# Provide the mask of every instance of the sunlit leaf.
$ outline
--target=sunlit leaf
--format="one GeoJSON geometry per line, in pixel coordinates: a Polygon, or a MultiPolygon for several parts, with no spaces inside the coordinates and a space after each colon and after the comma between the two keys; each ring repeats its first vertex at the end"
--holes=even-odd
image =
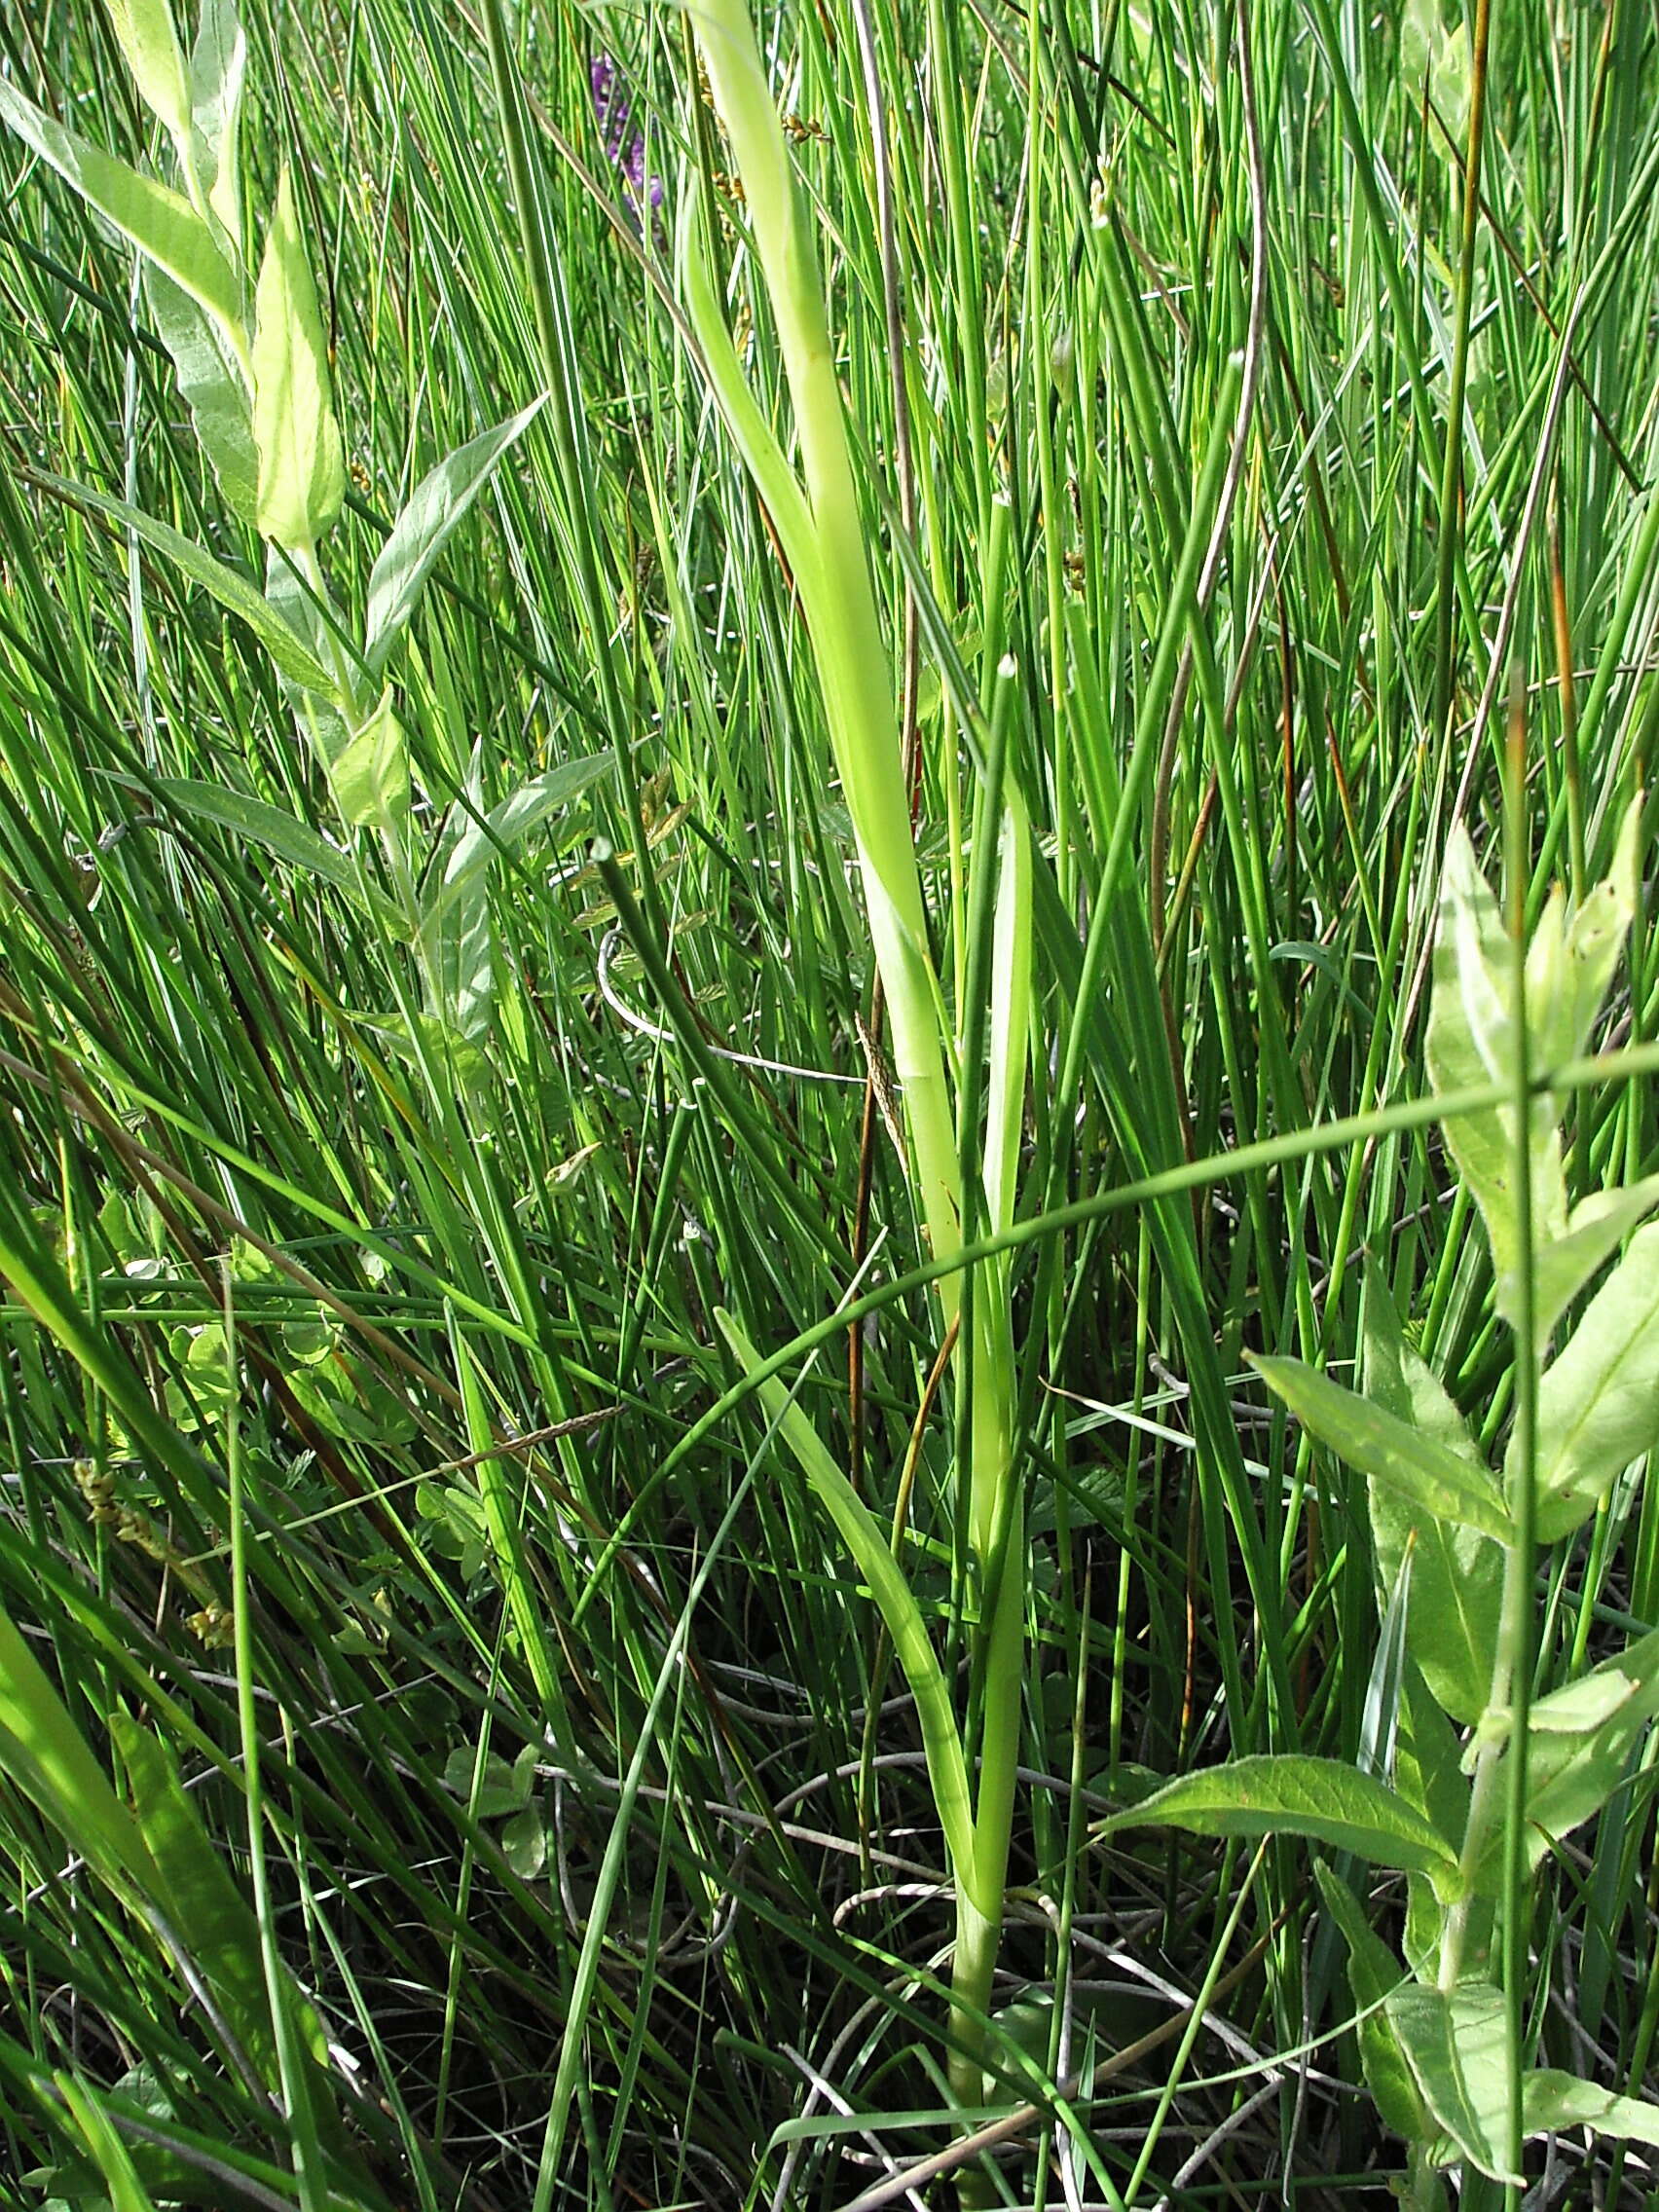
{"type": "Polygon", "coordinates": [[[1456,1856],[1452,1844],[1396,1791],[1344,1762],[1301,1754],[1249,1755],[1174,1780],[1146,1800],[1105,1821],[1101,1833],[1133,1826],[1166,1825],[1204,1835],[1254,1836],[1292,1833],[1351,1852],[1373,1863],[1423,1872],[1448,1885],[1456,1875],[1456,1856]]]}
{"type": "Polygon", "coordinates": [[[1305,1363],[1289,1358],[1251,1355],[1251,1363],[1310,1434],[1358,1471],[1394,1493],[1409,1506],[1444,1524],[1464,1526],[1503,1540],[1513,1535],[1512,1524],[1488,1471],[1378,1404],[1333,1382],[1305,1363]]]}
{"type": "Polygon", "coordinates": [[[1627,1466],[1659,1442],[1659,1223],[1640,1231],[1587,1309],[1571,1338],[1542,1377],[1539,1389],[1535,1452],[1538,1540],[1550,1543],[1568,1533],[1595,1509],[1627,1466]]]}
{"type": "Polygon", "coordinates": [[[344,499],[345,471],[342,442],[333,408],[325,339],[310,262],[295,212],[290,173],[283,168],[258,277],[253,362],[253,428],[259,462],[257,517],[262,534],[281,546],[312,548],[337,519],[344,499]]]}

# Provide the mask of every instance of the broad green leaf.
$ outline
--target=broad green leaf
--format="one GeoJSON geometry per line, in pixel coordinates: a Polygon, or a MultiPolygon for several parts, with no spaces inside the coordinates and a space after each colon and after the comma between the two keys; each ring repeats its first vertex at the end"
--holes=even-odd
{"type": "MultiPolygon", "coordinates": [[[[1513,950],[1495,903],[1479,870],[1468,836],[1459,825],[1453,832],[1446,855],[1433,965],[1433,990],[1424,1052],[1432,1088],[1440,1092],[1513,1081],[1517,1045],[1513,1000],[1513,950]]],[[[1444,1124],[1446,1142],[1481,1208],[1499,1283],[1511,1280],[1519,1260],[1519,1232],[1514,1186],[1521,1132],[1515,1109],[1507,1104],[1454,1116],[1444,1124]]],[[[1567,1234],[1567,1203],[1559,1136],[1550,1100],[1535,1098],[1527,1119],[1525,1146],[1530,1176],[1532,1243],[1540,1250],[1567,1234]]],[[[1513,1325],[1517,1313],[1510,1303],[1498,1309],[1513,1325]]]]}
{"type": "Polygon", "coordinates": [[[138,1825],[121,1801],[18,1630],[7,1614],[0,1610],[0,1769],[100,1877],[117,1888],[149,1896],[156,1888],[156,1871],[138,1825]]]}
{"type": "MultiPolygon", "coordinates": [[[[1532,1256],[1533,1298],[1537,1342],[1546,1345],[1567,1306],[1619,1244],[1659,1202],[1659,1176],[1650,1176],[1630,1186],[1591,1195],[1572,1210],[1566,1235],[1534,1249],[1532,1256]]],[[[1519,1274],[1511,1270],[1498,1280],[1498,1297],[1507,1310],[1517,1303],[1519,1291],[1519,1274]]]]}
{"type": "MultiPolygon", "coordinates": [[[[1377,1570],[1384,1590],[1393,1588],[1411,1545],[1412,1564],[1407,1622],[1407,1642],[1427,1683],[1445,1711],[1461,1723],[1472,1723],[1485,1709],[1491,1689],[1502,1601],[1504,1553],[1489,1536],[1408,1502],[1396,1486],[1372,1477],[1368,1493],[1377,1570]]],[[[1408,1344],[1385,1280],[1377,1270],[1367,1270],[1364,1328],[1366,1396],[1387,1414],[1464,1463],[1475,1481],[1494,1487],[1454,1403],[1414,1347],[1408,1344]]]]}
{"type": "Polygon", "coordinates": [[[1638,848],[1642,803],[1639,796],[1626,811],[1609,877],[1589,892],[1580,907],[1567,914],[1558,889],[1534,933],[1528,954],[1529,1017],[1535,1064],[1544,1073],[1578,1055],[1585,1048],[1621,954],[1636,909],[1638,848]]]}
{"type": "Polygon", "coordinates": [[[398,819],[407,809],[409,801],[408,749],[405,735],[394,710],[389,686],[372,713],[349,736],[345,749],[327,763],[333,796],[345,820],[354,826],[377,826],[398,819]]]}
{"type": "Polygon", "coordinates": [[[240,128],[246,58],[246,42],[235,0],[203,0],[190,64],[193,124],[210,206],[240,254],[245,250],[240,166],[240,128]]]}
{"type": "Polygon", "coordinates": [[[240,358],[241,302],[239,279],[208,226],[182,196],[136,171],[56,123],[0,78],[0,119],[141,252],[155,262],[214,318],[240,358]]]}
{"type": "Polygon", "coordinates": [[[205,1978],[231,2030],[269,2088],[279,2087],[276,2043],[272,2025],[258,1925],[251,1907],[203,1829],[195,1808],[183,1791],[169,1751],[127,1714],[118,1710],[109,1715],[110,1734],[126,1771],[137,1821],[160,1876],[157,1903],[165,1913],[169,1931],[205,1978]]]}
{"type": "Polygon", "coordinates": [[[341,436],[332,404],[325,337],[310,264],[298,225],[289,171],[283,167],[258,278],[253,354],[253,427],[259,461],[258,526],[263,535],[283,547],[313,548],[337,518],[344,500],[345,469],[341,436]]]}
{"type": "Polygon", "coordinates": [[[1355,2028],[1367,2083],[1383,2124],[1408,2141],[1419,2141],[1432,2132],[1426,2109],[1383,2006],[1388,1995],[1401,1981],[1403,1969],[1366,1920],[1361,1905],[1344,1881],[1320,1859],[1314,1859],[1314,1872],[1327,1910],[1341,1930],[1347,1945],[1349,1985],[1356,2010],[1365,2014],[1355,2028]]]}
{"type": "MultiPolygon", "coordinates": [[[[968,1877],[973,1865],[973,1810],[963,1751],[945,1681],[917,1603],[894,1558],[886,1536],[808,1420],[775,1377],[758,1385],[766,1413],[792,1450],[820,1502],[829,1512],[878,1605],[915,1702],[936,1807],[957,1879],[968,1877]]],[[[717,1309],[716,1319],[741,1369],[752,1377],[761,1364],[759,1355],[730,1313],[717,1309]]]]}
{"type": "Polygon", "coordinates": [[[469,765],[464,794],[471,808],[463,814],[459,805],[449,830],[454,841],[449,864],[443,868],[444,889],[421,918],[421,938],[436,1014],[461,1037],[476,1042],[488,1028],[494,997],[494,941],[489,910],[487,862],[462,871],[452,885],[448,881],[456,853],[469,831],[476,835],[482,793],[480,752],[476,748],[469,765]]]}
{"type": "Polygon", "coordinates": [[[310,653],[296,633],[250,581],[166,524],[122,500],[74,482],[44,473],[40,480],[75,503],[98,513],[133,532],[249,627],[278,669],[304,687],[329,696],[334,692],[332,677],[310,653]]]}
{"type": "Polygon", "coordinates": [[[1376,1864],[1426,1873],[1445,1886],[1456,1877],[1456,1856],[1452,1846],[1418,1810],[1382,1783],[1340,1761],[1299,1754],[1250,1755],[1175,1780],[1145,1800],[1105,1821],[1102,1833],[1132,1826],[1168,1825],[1206,1835],[1254,1836],[1294,1833],[1356,1854],[1376,1864]]]}
{"type": "Polygon", "coordinates": [[[535,418],[544,401],[538,397],[524,410],[460,447],[432,469],[416,489],[396,519],[370,574],[363,656],[373,672],[382,673],[392,649],[413,615],[423,588],[449,536],[463,518],[501,458],[535,418]]]}
{"type": "Polygon", "coordinates": [[[512,1869],[523,1881],[535,1881],[540,1874],[547,1860],[547,1833],[541,1811],[532,1805],[505,1822],[500,1833],[501,1848],[512,1869]]]}
{"type": "Polygon", "coordinates": [[[502,850],[509,853],[546,818],[566,806],[613,768],[613,755],[602,754],[567,761],[523,784],[479,819],[468,813],[461,822],[443,862],[439,881],[423,917],[423,928],[436,928],[445,923],[450,904],[463,897],[502,850]]]}
{"type": "Polygon", "coordinates": [[[1650,1723],[1659,1713],[1659,1633],[1648,1634],[1576,1682],[1536,1702],[1531,1709],[1529,1733],[1527,1847],[1530,1864],[1536,1866],[1552,1845],[1594,1817],[1628,1777],[1632,1758],[1650,1723]]]}
{"type": "Polygon", "coordinates": [[[1460,1524],[1505,1541],[1513,1535],[1512,1524],[1488,1472],[1456,1453],[1433,1434],[1421,1432],[1382,1406],[1340,1385],[1299,1360],[1251,1354],[1251,1362],[1310,1434],[1362,1474],[1395,1493],[1411,1507],[1444,1523],[1460,1524]]]}
{"type": "Polygon", "coordinates": [[[306,875],[332,883],[359,903],[375,903],[388,921],[395,919],[392,907],[365,884],[353,862],[311,826],[276,807],[226,787],[184,779],[158,779],[152,789],[182,813],[212,823],[271,852],[306,875]]]}
{"type": "Polygon", "coordinates": [[[153,322],[173,362],[180,392],[190,409],[197,436],[214,471],[222,496],[240,521],[254,526],[257,491],[257,463],[248,395],[234,357],[224,346],[217,326],[199,305],[154,263],[143,264],[145,290],[153,322]]]}
{"type": "Polygon", "coordinates": [[[1466,1981],[1451,1994],[1417,1983],[1406,1984],[1390,1995],[1386,2009],[1425,2103],[1459,2154],[1485,2174],[1498,2181],[1520,2180],[1507,2167],[1509,2090],[1504,2000],[1495,1985],[1466,1981]]]}
{"type": "Polygon", "coordinates": [[[1574,1334],[1540,1380],[1536,1434],[1537,1537],[1543,1544],[1562,1538],[1592,1513],[1627,1466],[1659,1442],[1659,1223],[1640,1231],[1587,1309],[1574,1334]]]}
{"type": "MultiPolygon", "coordinates": [[[[1393,1776],[1395,1789],[1441,1834],[1458,1844],[1466,1832],[1472,1787],[1460,1770],[1458,1739],[1414,1663],[1408,1665],[1400,1707],[1393,1776]]],[[[1403,1950],[1415,1972],[1432,1972],[1444,1932],[1445,1914],[1440,1898],[1426,1878],[1410,1873],[1403,1950]]],[[[1479,1895],[1468,1908],[1467,1956],[1480,1957],[1490,1935],[1492,1911],[1490,1900],[1479,1895]]]]}
{"type": "Polygon", "coordinates": [[[1523,2114],[1529,2137],[1580,2127],[1659,2148],[1659,2105],[1624,2096],[1554,2069],[1540,2069],[1523,2077],[1523,2114]]]}
{"type": "Polygon", "coordinates": [[[103,0],[115,35],[142,98],[181,148],[188,144],[191,126],[191,99],[185,64],[172,20],[169,0],[103,0]]]}

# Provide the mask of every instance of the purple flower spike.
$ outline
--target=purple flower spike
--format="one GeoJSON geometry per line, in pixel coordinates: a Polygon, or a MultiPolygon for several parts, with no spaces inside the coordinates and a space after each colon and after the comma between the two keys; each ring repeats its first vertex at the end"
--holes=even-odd
{"type": "Polygon", "coordinates": [[[620,88],[616,66],[608,53],[596,55],[590,68],[590,83],[595,112],[608,162],[622,172],[631,200],[659,209],[663,203],[664,189],[661,177],[652,173],[647,179],[645,164],[645,136],[639,131],[630,132],[631,103],[620,88]]]}

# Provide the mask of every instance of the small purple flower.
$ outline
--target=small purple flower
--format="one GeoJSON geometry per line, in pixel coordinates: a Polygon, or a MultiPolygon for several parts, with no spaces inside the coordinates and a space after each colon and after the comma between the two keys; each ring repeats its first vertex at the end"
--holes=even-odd
{"type": "Polygon", "coordinates": [[[621,171],[631,198],[637,204],[643,202],[654,209],[661,207],[665,192],[661,176],[645,174],[644,133],[631,129],[631,103],[621,88],[614,60],[603,52],[594,58],[589,72],[594,108],[608,162],[621,171]]]}

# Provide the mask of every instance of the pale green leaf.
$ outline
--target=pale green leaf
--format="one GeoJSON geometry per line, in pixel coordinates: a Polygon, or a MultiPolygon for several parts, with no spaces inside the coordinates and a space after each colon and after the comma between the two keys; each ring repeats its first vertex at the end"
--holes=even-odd
{"type": "Polygon", "coordinates": [[[143,264],[145,289],[153,323],[173,363],[181,395],[190,408],[196,434],[212,467],[224,498],[240,521],[251,527],[256,519],[257,462],[248,394],[233,353],[225,346],[217,323],[155,263],[143,264]]]}
{"type": "Polygon", "coordinates": [[[190,63],[193,125],[210,206],[239,253],[245,251],[240,163],[240,126],[245,79],[246,42],[235,0],[203,0],[190,63]]]}
{"type": "Polygon", "coordinates": [[[389,686],[369,716],[350,733],[347,745],[326,766],[333,795],[343,817],[350,825],[375,827],[398,819],[407,809],[410,796],[407,739],[393,707],[389,686]]]}
{"type": "MultiPolygon", "coordinates": [[[[1460,1768],[1458,1739],[1414,1663],[1408,1664],[1400,1706],[1392,1780],[1397,1790],[1441,1834],[1458,1845],[1466,1833],[1472,1787],[1460,1768]]],[[[1431,1972],[1444,1935],[1445,1913],[1440,1897],[1425,1877],[1410,1873],[1403,1950],[1415,1972],[1431,1972]]],[[[1493,1908],[1477,1889],[1476,1899],[1468,1906],[1467,1955],[1473,1959],[1483,1952],[1490,1931],[1493,1908]]]]}
{"type": "Polygon", "coordinates": [[[1456,1856],[1451,1844],[1395,1790],[1342,1761],[1298,1754],[1250,1755],[1178,1779],[1101,1825],[1104,1833],[1131,1826],[1167,1825],[1205,1835],[1255,1836],[1295,1833],[1356,1854],[1373,1863],[1426,1873],[1447,1885],[1456,1877],[1456,1856]]]}
{"type": "Polygon", "coordinates": [[[1659,1223],[1640,1231],[1588,1308],[1572,1337],[1543,1376],[1539,1389],[1535,1452],[1538,1541],[1548,1543],[1565,1536],[1594,1510],[1627,1466],[1659,1442],[1659,1223]]]}
{"type": "Polygon", "coordinates": [[[185,64],[172,21],[169,0],[103,0],[115,35],[142,98],[180,146],[187,144],[191,124],[191,102],[185,64]]]}
{"type": "MultiPolygon", "coordinates": [[[[1513,950],[1493,895],[1481,875],[1468,837],[1460,826],[1453,831],[1444,865],[1425,1055],[1431,1085],[1438,1093],[1513,1081],[1517,1044],[1513,1001],[1513,950]]],[[[1499,1282],[1511,1281],[1520,1257],[1515,1184],[1522,1131],[1515,1107],[1506,1104],[1452,1116],[1444,1124],[1446,1141],[1482,1212],[1499,1282]]],[[[1568,1221],[1559,1135],[1548,1099],[1535,1098],[1527,1117],[1525,1146],[1531,1186],[1531,1231],[1535,1250],[1565,1237],[1568,1221]]],[[[1513,1325],[1517,1309],[1502,1302],[1499,1309],[1513,1325]]]]}
{"type": "Polygon", "coordinates": [[[166,525],[123,500],[44,472],[40,480],[75,503],[101,514],[134,533],[249,627],[279,670],[305,687],[325,695],[333,694],[333,682],[327,671],[313,657],[295,632],[249,580],[166,525]]]}
{"type": "Polygon", "coordinates": [[[547,1838],[544,1821],[539,1809],[532,1805],[505,1822],[500,1833],[501,1848],[514,1873],[527,1882],[535,1880],[543,1870],[547,1857],[547,1838]]]}
{"type": "Polygon", "coordinates": [[[208,225],[180,194],[141,174],[53,120],[0,78],[0,119],[138,249],[156,263],[214,318],[240,360],[243,345],[240,287],[237,276],[208,225]]]}
{"type": "Polygon", "coordinates": [[[453,452],[423,479],[397,517],[370,574],[363,656],[372,671],[381,672],[414,612],[425,582],[446,542],[485,486],[498,463],[536,415],[543,402],[539,397],[525,409],[453,452]]]}
{"type": "Polygon", "coordinates": [[[312,548],[336,520],[344,500],[345,469],[341,433],[333,411],[325,337],[310,264],[296,216],[289,171],[282,169],[258,279],[253,362],[253,427],[259,461],[257,525],[265,536],[287,548],[312,548]]]}
{"type": "Polygon", "coordinates": [[[1507,2169],[1509,2081],[1504,2003],[1500,1990],[1486,1982],[1465,1982],[1450,1994],[1413,1982],[1392,1993],[1385,2008],[1425,2103],[1459,2154],[1487,2175],[1498,2181],[1520,2180],[1507,2169]]]}
{"type": "MultiPolygon", "coordinates": [[[[1484,1712],[1490,1694],[1502,1602],[1504,1553],[1491,1537],[1458,1523],[1443,1521],[1419,1503],[1410,1502],[1397,1486],[1373,1477],[1368,1490],[1377,1571],[1384,1589],[1392,1589],[1411,1546],[1411,1576],[1407,1622],[1407,1641],[1423,1677],[1444,1710],[1460,1722],[1471,1723],[1484,1712]]],[[[1472,1478],[1492,1488],[1492,1480],[1455,1405],[1415,1348],[1408,1345],[1386,1282],[1378,1271],[1367,1270],[1364,1318],[1366,1396],[1389,1415],[1468,1466],[1472,1478]]]]}
{"type": "MultiPolygon", "coordinates": [[[[793,1453],[819,1501],[830,1514],[876,1602],[914,1698],[936,1808],[957,1878],[965,1878],[973,1867],[973,1812],[965,1762],[948,1691],[917,1603],[893,1556],[887,1538],[804,1415],[775,1377],[758,1385],[765,1412],[793,1453]]],[[[744,1373],[753,1376],[761,1364],[760,1357],[733,1316],[717,1309],[716,1319],[744,1373]]]]}
{"type": "Polygon", "coordinates": [[[1659,1708],[1659,1634],[1656,1630],[1576,1681],[1535,1703],[1530,1715],[1526,1841],[1530,1864],[1537,1865],[1552,1845],[1594,1817],[1628,1778],[1632,1759],[1659,1708]]]}
{"type": "MultiPolygon", "coordinates": [[[[1536,1341],[1546,1344],[1567,1306],[1628,1235],[1659,1202],[1659,1176],[1650,1176],[1627,1187],[1591,1195],[1572,1210],[1566,1235],[1534,1247],[1531,1256],[1536,1341]]],[[[1512,1269],[1499,1277],[1498,1295],[1503,1310],[1515,1309],[1519,1297],[1519,1272],[1512,1269]]]]}
{"type": "Polygon", "coordinates": [[[1400,1965],[1366,1920],[1361,1905],[1344,1881],[1321,1860],[1314,1859],[1314,1872],[1327,1910],[1342,1932],[1348,1949],[1348,1980],[1356,2010],[1365,2014],[1356,2029],[1365,2077],[1380,2117],[1387,2128],[1411,2142],[1431,2133],[1425,2107],[1383,2005],[1403,1977],[1400,1965]]]}
{"type": "Polygon", "coordinates": [[[1581,2127],[1600,2133],[1659,2148],[1659,2104],[1629,2098],[1554,2069],[1540,2069],[1523,2077],[1523,2114],[1529,2137],[1581,2127]]]}
{"type": "Polygon", "coordinates": [[[1565,914],[1559,890],[1549,903],[1555,926],[1536,929],[1528,955],[1529,1013],[1535,1065],[1548,1072],[1584,1051],[1619,960],[1636,909],[1638,848],[1642,803],[1639,796],[1625,812],[1610,875],[1590,891],[1578,908],[1565,914]]]}
{"type": "Polygon", "coordinates": [[[501,851],[509,854],[550,815],[559,812],[613,768],[614,756],[608,753],[582,756],[562,763],[524,783],[481,817],[468,813],[459,827],[444,860],[439,882],[422,921],[424,929],[445,925],[451,903],[465,896],[501,851]]]}
{"type": "Polygon", "coordinates": [[[360,903],[376,903],[389,921],[394,910],[365,884],[351,859],[310,825],[274,806],[226,787],[184,779],[158,779],[152,788],[161,796],[182,812],[231,830],[235,835],[274,853],[304,875],[331,883],[360,903]]]}
{"type": "Polygon", "coordinates": [[[1505,1541],[1513,1535],[1512,1524],[1489,1473],[1451,1449],[1436,1436],[1419,1430],[1372,1401],[1337,1383],[1299,1360],[1251,1354],[1251,1362],[1310,1434],[1358,1471],[1395,1493],[1409,1506],[1446,1524],[1460,1524],[1505,1541]]]}

